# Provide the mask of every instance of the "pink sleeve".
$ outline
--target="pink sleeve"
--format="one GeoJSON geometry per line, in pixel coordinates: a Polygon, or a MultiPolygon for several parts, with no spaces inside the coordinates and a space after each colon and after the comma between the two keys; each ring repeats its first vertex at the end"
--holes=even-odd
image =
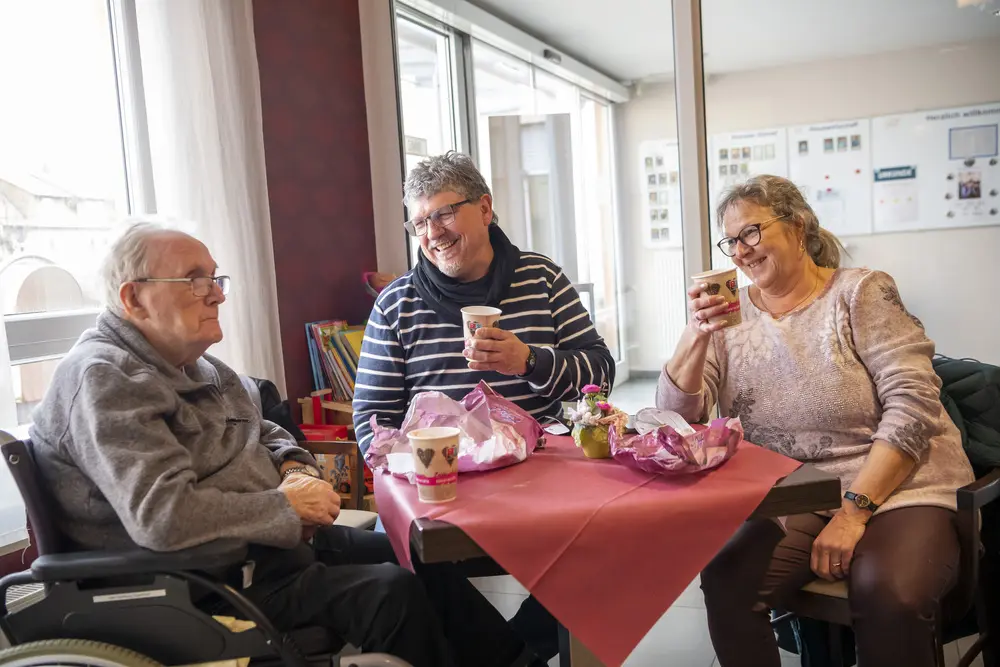
{"type": "Polygon", "coordinates": [[[721,373],[716,349],[717,341],[716,334],[714,334],[708,350],[701,389],[697,394],[689,394],[679,389],[667,373],[666,364],[662,368],[657,387],[655,404],[658,409],[675,411],[690,423],[703,423],[707,420],[712,409],[717,404],[721,373]]]}
{"type": "Polygon", "coordinates": [[[883,408],[881,420],[873,439],[890,443],[919,461],[930,446],[930,439],[941,431],[940,380],[933,368],[934,343],[928,339],[919,320],[906,310],[893,279],[883,272],[874,271],[862,277],[850,301],[851,327],[856,351],[868,370],[883,408]]]}

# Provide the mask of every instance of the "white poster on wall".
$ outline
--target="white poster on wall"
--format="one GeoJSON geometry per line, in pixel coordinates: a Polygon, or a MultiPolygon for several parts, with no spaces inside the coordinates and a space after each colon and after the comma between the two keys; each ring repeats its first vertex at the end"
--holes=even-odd
{"type": "Polygon", "coordinates": [[[875,232],[886,232],[975,226],[1000,225],[1000,103],[886,116],[872,119],[873,222],[875,232]]]}
{"type": "MultiPolygon", "coordinates": [[[[731,266],[731,260],[720,252],[716,245],[722,236],[717,223],[715,211],[717,203],[726,189],[744,181],[753,176],[767,174],[788,177],[787,128],[736,132],[712,135],[709,150],[710,221],[710,235],[713,247],[713,267],[718,268],[731,266]]],[[[741,271],[737,276],[741,287],[749,283],[741,271]]]]}
{"type": "Polygon", "coordinates": [[[644,246],[652,248],[674,248],[682,246],[679,165],[679,155],[676,141],[660,140],[648,140],[640,144],[640,165],[641,191],[644,199],[643,232],[644,246]]]}
{"type": "Polygon", "coordinates": [[[855,120],[813,124],[792,127],[788,129],[789,177],[801,190],[816,214],[821,225],[838,236],[870,234],[872,230],[871,126],[869,118],[855,120]]]}
{"type": "Polygon", "coordinates": [[[710,190],[712,194],[713,224],[714,229],[714,208],[724,190],[753,176],[767,174],[788,177],[787,128],[773,129],[728,133],[713,135],[710,147],[710,190]]]}

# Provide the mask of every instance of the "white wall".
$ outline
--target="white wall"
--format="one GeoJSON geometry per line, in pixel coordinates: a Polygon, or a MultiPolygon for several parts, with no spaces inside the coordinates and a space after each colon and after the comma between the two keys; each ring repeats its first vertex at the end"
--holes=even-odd
{"type": "MultiPolygon", "coordinates": [[[[715,76],[706,85],[706,110],[708,134],[993,102],[1000,100],[1000,39],[941,49],[924,49],[715,76]]],[[[908,309],[923,320],[940,353],[1000,364],[1000,308],[993,306],[993,293],[973,285],[1000,285],[1000,227],[889,234],[845,238],[851,257],[848,264],[885,270],[895,278],[908,309]]],[[[641,86],[632,100],[617,107],[622,180],[625,276],[629,294],[630,367],[637,371],[657,371],[672,349],[684,320],[684,277],[680,251],[643,249],[641,240],[643,183],[639,177],[638,146],[642,140],[676,138],[675,105],[672,85],[641,86]]]]}

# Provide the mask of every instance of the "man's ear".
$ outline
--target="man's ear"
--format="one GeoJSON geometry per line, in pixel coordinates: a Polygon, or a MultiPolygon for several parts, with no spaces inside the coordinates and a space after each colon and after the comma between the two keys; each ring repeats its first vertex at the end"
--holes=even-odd
{"type": "Polygon", "coordinates": [[[128,315],[141,318],[145,316],[145,307],[140,303],[135,283],[128,282],[121,285],[119,292],[119,298],[124,312],[128,315]]]}
{"type": "Polygon", "coordinates": [[[480,208],[484,223],[484,226],[488,226],[492,221],[494,215],[493,208],[493,200],[491,195],[485,193],[480,200],[480,208]]]}

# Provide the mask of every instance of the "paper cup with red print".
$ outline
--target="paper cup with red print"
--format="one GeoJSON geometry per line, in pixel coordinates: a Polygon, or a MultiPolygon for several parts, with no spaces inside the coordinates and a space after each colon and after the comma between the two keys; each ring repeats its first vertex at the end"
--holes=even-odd
{"type": "Polygon", "coordinates": [[[415,479],[418,489],[419,501],[427,503],[441,503],[454,500],[457,494],[457,483],[458,471],[457,467],[460,429],[452,427],[432,427],[409,431],[408,436],[412,451],[415,479]]]}
{"type": "Polygon", "coordinates": [[[726,328],[739,325],[742,321],[739,289],[737,281],[737,272],[736,267],[714,270],[698,274],[691,277],[692,281],[697,285],[703,284],[707,286],[701,293],[701,297],[714,296],[723,296],[726,300],[728,309],[725,314],[709,319],[710,322],[723,322],[726,328]]]}
{"type": "Polygon", "coordinates": [[[464,338],[468,341],[474,338],[477,330],[481,328],[494,328],[498,326],[502,311],[497,308],[486,306],[469,306],[461,309],[463,320],[464,338]]]}

